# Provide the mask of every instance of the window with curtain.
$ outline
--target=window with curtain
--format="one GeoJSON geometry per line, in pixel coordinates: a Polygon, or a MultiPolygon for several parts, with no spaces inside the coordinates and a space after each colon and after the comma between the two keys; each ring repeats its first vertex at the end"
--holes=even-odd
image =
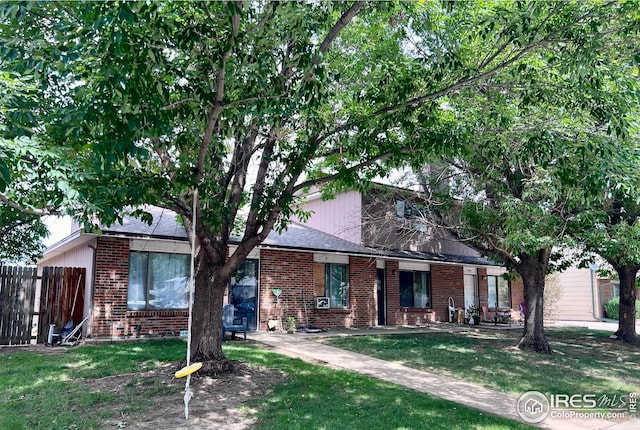
{"type": "Polygon", "coordinates": [[[400,307],[419,308],[431,308],[431,295],[430,272],[420,271],[405,271],[401,270],[399,274],[400,294],[400,307]]]}
{"type": "Polygon", "coordinates": [[[130,256],[128,290],[128,309],[134,310],[139,309],[183,309],[188,308],[189,290],[189,277],[190,263],[188,254],[177,254],[131,251],[130,256]]]}
{"type": "Polygon", "coordinates": [[[330,299],[330,308],[349,308],[349,282],[348,278],[349,266],[345,264],[326,263],[325,268],[325,293],[330,299]]]}
{"type": "Polygon", "coordinates": [[[509,281],[500,276],[487,276],[488,286],[488,308],[511,308],[511,301],[509,281]]]}

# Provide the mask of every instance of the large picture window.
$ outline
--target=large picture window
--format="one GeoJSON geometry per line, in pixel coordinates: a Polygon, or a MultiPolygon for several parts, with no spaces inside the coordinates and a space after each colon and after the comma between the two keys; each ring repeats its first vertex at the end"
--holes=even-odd
{"type": "Polygon", "coordinates": [[[400,271],[399,277],[400,289],[400,307],[417,308],[431,308],[431,297],[430,272],[420,271],[400,271]]]}
{"type": "Polygon", "coordinates": [[[349,289],[348,270],[349,266],[346,264],[341,264],[327,263],[325,266],[325,293],[330,299],[330,308],[349,308],[349,289]]]}
{"type": "Polygon", "coordinates": [[[190,263],[188,254],[178,254],[143,252],[137,252],[131,251],[130,256],[128,290],[128,309],[134,310],[139,309],[183,309],[188,308],[189,290],[189,269],[190,263]]]}
{"type": "Polygon", "coordinates": [[[510,288],[508,280],[507,280],[501,276],[487,276],[488,286],[488,304],[489,308],[511,308],[511,303],[510,288]]]}

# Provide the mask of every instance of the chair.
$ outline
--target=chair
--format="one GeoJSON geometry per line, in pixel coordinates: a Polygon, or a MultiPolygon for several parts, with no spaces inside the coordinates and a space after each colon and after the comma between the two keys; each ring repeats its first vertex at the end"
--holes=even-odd
{"type": "Polygon", "coordinates": [[[454,318],[457,322],[457,320],[456,310],[454,300],[451,296],[448,299],[448,318],[450,323],[454,322],[454,318]]]}
{"type": "Polygon", "coordinates": [[[235,339],[235,333],[238,331],[242,331],[244,336],[244,340],[246,340],[247,328],[247,317],[237,318],[235,316],[235,307],[231,304],[227,304],[223,306],[222,319],[222,341],[225,342],[225,332],[232,332],[232,339],[235,339]]]}
{"type": "Polygon", "coordinates": [[[48,338],[46,345],[51,346],[53,345],[74,346],[78,344],[82,336],[82,327],[89,318],[84,318],[77,326],[73,327],[73,321],[70,319],[59,333],[54,333],[55,324],[50,324],[48,338]],[[54,338],[58,338],[58,342],[54,343],[54,338]]]}

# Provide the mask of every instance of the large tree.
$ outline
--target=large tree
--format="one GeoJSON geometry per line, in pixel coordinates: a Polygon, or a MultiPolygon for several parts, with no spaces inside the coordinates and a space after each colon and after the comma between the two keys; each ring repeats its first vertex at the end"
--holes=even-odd
{"type": "Polygon", "coordinates": [[[33,77],[39,102],[28,117],[17,118],[11,130],[32,135],[72,153],[86,173],[74,185],[77,200],[84,202],[76,215],[88,220],[95,216],[107,223],[119,220],[126,205],[151,203],[175,210],[197,239],[192,359],[205,362],[205,371],[219,371],[230,367],[220,346],[222,297],[231,275],[254,247],[261,243],[274,228],[285,228],[290,215],[296,211],[296,192],[309,186],[327,184],[335,180],[353,187],[408,160],[425,163],[424,142],[437,149],[450,143],[447,139],[426,139],[443,109],[442,96],[474,88],[501,70],[522,71],[524,60],[552,46],[583,42],[613,18],[635,9],[626,3],[529,3],[419,2],[415,3],[317,2],[236,2],[53,2],[5,3],[0,28],[0,56],[3,68],[33,77]],[[233,227],[239,224],[242,230],[237,251],[227,259],[227,246],[233,227]],[[199,196],[192,224],[192,206],[196,188],[199,196]]]}
{"type": "Polygon", "coordinates": [[[635,325],[636,321],[635,313],[637,296],[636,279],[640,266],[640,187],[638,169],[640,162],[640,148],[638,144],[637,129],[628,139],[616,141],[614,153],[609,157],[600,159],[592,168],[593,174],[599,176],[598,199],[589,209],[582,212],[569,224],[572,234],[583,244],[585,251],[598,254],[609,263],[616,272],[620,283],[620,302],[618,330],[614,333],[617,339],[634,343],[638,342],[635,325]]]}
{"type": "MultiPolygon", "coordinates": [[[[578,245],[570,228],[582,213],[590,213],[594,207],[601,207],[604,196],[609,196],[610,210],[612,192],[605,191],[605,184],[620,189],[634,188],[634,182],[628,180],[633,171],[625,170],[627,176],[603,176],[602,159],[613,165],[632,165],[628,157],[618,152],[617,140],[629,136],[637,100],[637,81],[634,75],[633,56],[625,49],[616,48],[631,40],[619,36],[629,23],[614,20],[614,28],[619,28],[621,33],[611,33],[600,38],[595,51],[578,44],[564,47],[565,52],[548,51],[520,65],[530,81],[523,80],[509,71],[495,75],[486,81],[480,93],[465,90],[448,98],[449,115],[442,115],[441,132],[457,143],[417,174],[424,184],[432,220],[475,248],[501,262],[519,274],[523,280],[526,309],[524,330],[519,348],[541,352],[552,352],[544,335],[543,316],[545,276],[555,270],[560,270],[569,263],[560,251],[578,245]]],[[[623,260],[638,258],[635,251],[628,248],[623,260]]],[[[628,240],[636,236],[628,229],[623,233],[628,240]]]]}

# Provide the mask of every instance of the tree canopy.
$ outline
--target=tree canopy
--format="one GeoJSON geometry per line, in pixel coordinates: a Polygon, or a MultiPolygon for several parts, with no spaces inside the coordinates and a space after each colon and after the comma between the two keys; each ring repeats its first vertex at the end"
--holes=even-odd
{"type": "MultiPolygon", "coordinates": [[[[521,99],[536,99],[542,59],[555,71],[554,55],[566,69],[557,72],[580,76],[582,65],[598,62],[568,61],[580,52],[583,59],[595,52],[614,28],[637,10],[636,2],[483,2],[234,2],[50,2],[4,3],[0,23],[0,61],[3,68],[33,83],[33,88],[18,103],[21,108],[7,120],[6,135],[12,139],[24,135],[62,152],[75,168],[67,177],[71,184],[64,195],[76,200],[64,206],[86,222],[95,216],[106,224],[119,220],[124,210],[146,202],[175,210],[198,241],[193,357],[211,364],[224,362],[219,339],[223,291],[230,277],[252,249],[275,228],[285,228],[289,217],[297,211],[296,193],[312,185],[364,186],[367,180],[404,164],[425,165],[435,151],[453,148],[463,130],[442,120],[451,114],[448,105],[460,92],[482,94],[496,75],[516,77],[527,84],[521,99]],[[235,253],[227,260],[227,245],[232,228],[241,225],[241,240],[235,253]],[[199,196],[195,225],[191,224],[194,189],[199,196]]],[[[610,127],[624,132],[623,117],[604,109],[610,127]]],[[[590,72],[580,81],[587,89],[590,72]]]]}

